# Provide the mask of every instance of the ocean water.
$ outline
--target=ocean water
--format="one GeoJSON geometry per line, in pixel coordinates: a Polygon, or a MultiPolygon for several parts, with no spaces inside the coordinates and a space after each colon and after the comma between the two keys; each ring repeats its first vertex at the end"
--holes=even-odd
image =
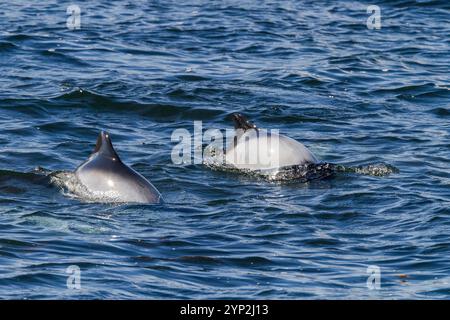
{"type": "Polygon", "coordinates": [[[449,1],[376,1],[381,10],[380,30],[367,27],[367,2],[351,1],[238,0],[140,1],[31,1],[0,1],[0,297],[6,299],[230,299],[446,299],[450,297],[450,13],[449,1]],[[311,181],[274,182],[227,170],[214,170],[202,164],[173,164],[171,134],[178,128],[194,131],[194,121],[202,121],[202,128],[231,129],[230,113],[241,112],[261,127],[275,129],[303,143],[322,161],[361,169],[311,181]],[[51,182],[47,172],[72,171],[90,155],[100,130],[108,131],[122,160],[151,181],[163,193],[164,205],[110,204],[84,201],[51,182]],[[70,30],[72,21],[66,10],[71,3],[80,7],[80,29],[70,30]],[[396,168],[389,174],[375,174],[379,168],[396,168]],[[70,278],[72,270],[79,270],[79,283],[70,278]]]}

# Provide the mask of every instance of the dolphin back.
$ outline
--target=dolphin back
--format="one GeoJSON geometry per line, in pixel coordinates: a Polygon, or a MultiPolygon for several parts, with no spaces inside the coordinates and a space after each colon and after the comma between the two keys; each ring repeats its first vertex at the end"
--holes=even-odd
{"type": "Polygon", "coordinates": [[[75,175],[80,183],[96,198],[107,201],[141,203],[160,203],[162,199],[161,195],[157,189],[143,176],[122,162],[113,147],[108,134],[103,132],[99,135],[95,149],[87,161],[86,161],[76,169],[75,175]]]}

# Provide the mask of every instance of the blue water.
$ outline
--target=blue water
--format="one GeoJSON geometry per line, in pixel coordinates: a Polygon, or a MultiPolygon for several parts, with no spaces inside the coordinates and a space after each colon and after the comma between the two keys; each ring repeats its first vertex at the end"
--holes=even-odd
{"type": "Polygon", "coordinates": [[[355,1],[239,1],[235,0],[143,1],[32,1],[1,1],[0,6],[0,297],[8,299],[127,298],[370,299],[450,298],[450,54],[450,6],[448,1],[376,1],[381,9],[381,29],[367,29],[367,3],[355,1]],[[174,165],[171,160],[171,132],[182,127],[193,132],[193,121],[203,121],[203,128],[231,129],[230,113],[240,111],[261,127],[273,128],[304,143],[321,161],[349,166],[389,165],[399,170],[384,176],[349,173],[307,183],[276,183],[234,172],[213,170],[201,164],[174,165]],[[73,170],[89,156],[100,129],[109,131],[121,159],[150,180],[163,194],[165,205],[111,204],[94,203],[71,196],[49,181],[43,171],[73,170]],[[68,30],[66,8],[73,2],[81,8],[81,29],[68,30]],[[77,264],[81,273],[80,289],[68,289],[66,268],[77,264]],[[367,289],[367,266],[380,267],[380,290],[367,289]]]}

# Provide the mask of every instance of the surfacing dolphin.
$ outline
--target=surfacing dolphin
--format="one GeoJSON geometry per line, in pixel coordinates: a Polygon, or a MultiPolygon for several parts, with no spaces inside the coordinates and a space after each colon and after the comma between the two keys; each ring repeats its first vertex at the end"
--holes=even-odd
{"type": "Polygon", "coordinates": [[[239,169],[260,170],[271,169],[296,165],[317,164],[319,160],[303,144],[286,136],[282,135],[266,130],[258,128],[241,114],[233,114],[232,116],[235,126],[236,132],[234,140],[227,148],[225,157],[226,163],[233,165],[239,169]]]}
{"type": "Polygon", "coordinates": [[[217,159],[214,159],[216,152],[213,148],[210,158],[215,160],[204,162],[212,168],[235,169],[274,181],[299,181],[303,182],[330,177],[338,173],[353,173],[377,176],[383,176],[399,172],[397,168],[389,164],[381,163],[364,166],[352,167],[319,161],[317,157],[303,144],[286,136],[280,134],[276,131],[260,129],[241,114],[235,112],[232,116],[235,127],[234,136],[231,143],[226,146],[224,154],[219,150],[217,159]]]}
{"type": "Polygon", "coordinates": [[[99,134],[95,148],[89,158],[75,170],[75,175],[81,184],[91,193],[98,197],[119,202],[142,203],[158,203],[162,201],[161,193],[145,178],[134,170],[123,163],[115,151],[108,133],[103,131],[99,134]]]}

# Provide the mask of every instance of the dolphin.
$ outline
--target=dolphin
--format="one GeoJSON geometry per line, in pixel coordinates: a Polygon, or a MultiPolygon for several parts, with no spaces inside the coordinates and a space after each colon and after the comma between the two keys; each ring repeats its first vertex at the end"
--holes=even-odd
{"type": "Polygon", "coordinates": [[[248,120],[242,115],[237,113],[232,115],[235,128],[235,135],[233,141],[227,146],[225,154],[225,163],[239,169],[252,170],[269,170],[293,166],[300,166],[320,163],[309,149],[301,143],[293,139],[283,135],[259,128],[248,120]]]}
{"type": "Polygon", "coordinates": [[[75,170],[75,175],[78,180],[89,192],[98,197],[112,200],[116,202],[147,203],[158,203],[162,202],[162,198],[159,192],[148,180],[121,161],[112,144],[110,136],[107,132],[102,131],[99,135],[97,139],[96,145],[90,157],[75,170]]]}

